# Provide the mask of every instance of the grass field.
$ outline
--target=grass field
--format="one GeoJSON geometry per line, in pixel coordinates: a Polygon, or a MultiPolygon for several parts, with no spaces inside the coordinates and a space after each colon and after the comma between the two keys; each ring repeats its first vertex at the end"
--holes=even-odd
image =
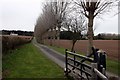
{"type": "MultiPolygon", "coordinates": [[[[95,47],[96,48],[104,50],[106,52],[107,56],[113,60],[113,59],[116,60],[120,57],[117,55],[120,55],[119,51],[120,52],[119,46],[118,45],[120,40],[93,40],[93,43],[95,47]]],[[[71,49],[72,45],[72,40],[61,40],[63,39],[59,40],[55,39],[57,40],[53,39],[54,40],[49,39],[46,39],[45,41],[44,39],[44,44],[48,44],[51,45],[49,44],[54,45],[59,47],[68,48],[66,49],[71,49]]],[[[86,53],[88,51],[86,51],[88,47],[88,40],[78,40],[75,45],[74,47],[75,51],[80,52],[86,53]]]]}
{"type": "MultiPolygon", "coordinates": [[[[107,58],[106,65],[107,69],[106,67],[107,71],[109,71],[110,72],[118,75],[119,74],[120,76],[120,71],[118,71],[119,69],[118,65],[120,64],[120,61],[109,59],[111,58],[107,58]]],[[[51,46],[47,46],[63,54],[65,54],[65,49],[61,47],[51,46]]],[[[78,53],[83,55],[85,53],[78,52],[78,53]]]]}
{"type": "Polygon", "coordinates": [[[60,67],[44,56],[45,55],[41,53],[43,52],[41,52],[31,43],[21,46],[15,50],[9,51],[8,54],[4,55],[3,56],[3,78],[66,78],[64,77],[64,73],[63,71],[60,67]]]}

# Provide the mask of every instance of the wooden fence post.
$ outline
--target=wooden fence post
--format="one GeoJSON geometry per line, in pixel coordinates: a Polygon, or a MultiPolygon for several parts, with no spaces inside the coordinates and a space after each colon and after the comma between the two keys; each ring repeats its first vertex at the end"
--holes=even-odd
{"type": "Polygon", "coordinates": [[[97,63],[91,63],[91,73],[92,77],[91,75],[91,80],[97,80],[97,76],[95,72],[94,73],[94,68],[97,68],[97,63]]]}
{"type": "MultiPolygon", "coordinates": [[[[101,50],[98,51],[99,57],[99,68],[101,64],[103,67],[103,69],[104,67],[106,71],[106,55],[105,51],[101,50]]],[[[100,69],[100,72],[102,72],[102,69],[100,69]]]]}
{"type": "Polygon", "coordinates": [[[106,53],[104,52],[102,56],[102,58],[103,62],[102,60],[103,66],[105,69],[106,71],[106,53]]]}
{"type": "Polygon", "coordinates": [[[98,55],[98,53],[96,51],[94,54],[94,63],[97,63],[99,58],[98,55]]]}
{"type": "Polygon", "coordinates": [[[106,76],[106,73],[105,68],[102,68],[102,74],[106,76]]]}
{"type": "MultiPolygon", "coordinates": [[[[74,67],[76,64],[75,59],[76,61],[75,54],[74,56],[74,67]]],[[[75,53],[75,51],[73,52],[75,53]]]]}
{"type": "MultiPolygon", "coordinates": [[[[97,52],[99,55],[98,68],[99,71],[105,75],[107,74],[105,74],[106,66],[106,56],[105,51],[101,50],[97,51],[97,52]]],[[[99,80],[102,78],[98,77],[99,80]]]]}
{"type": "Polygon", "coordinates": [[[68,66],[67,55],[67,48],[65,51],[65,75],[68,76],[68,66]]]}

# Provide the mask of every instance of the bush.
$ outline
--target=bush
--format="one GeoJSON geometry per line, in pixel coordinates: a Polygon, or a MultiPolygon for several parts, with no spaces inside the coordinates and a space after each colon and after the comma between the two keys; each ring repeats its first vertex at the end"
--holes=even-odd
{"type": "Polygon", "coordinates": [[[28,36],[30,37],[26,36],[2,36],[2,52],[5,53],[9,50],[11,49],[15,49],[15,47],[26,43],[31,42],[32,38],[33,37],[28,36]]]}

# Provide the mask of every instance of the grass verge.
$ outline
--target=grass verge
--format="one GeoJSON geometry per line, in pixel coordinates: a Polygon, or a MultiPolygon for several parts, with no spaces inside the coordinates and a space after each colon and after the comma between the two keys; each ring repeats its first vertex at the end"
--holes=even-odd
{"type": "MultiPolygon", "coordinates": [[[[107,69],[106,67],[107,71],[108,71],[117,75],[120,75],[120,71],[118,71],[119,69],[118,65],[120,64],[120,61],[109,59],[111,58],[107,58],[106,65],[107,69]]],[[[61,47],[52,46],[48,46],[48,47],[53,49],[63,54],[65,54],[65,49],[61,47]]],[[[84,55],[84,53],[78,52],[79,54],[84,55]]]]}
{"type": "Polygon", "coordinates": [[[120,68],[119,67],[120,61],[109,59],[111,58],[108,58],[106,63],[107,71],[111,72],[117,75],[120,75],[120,71],[119,70],[120,68]]]}
{"type": "Polygon", "coordinates": [[[3,67],[2,65],[3,69],[3,78],[64,78],[64,73],[62,69],[57,65],[50,60],[43,55],[45,54],[41,54],[43,53],[39,51],[41,50],[39,50],[31,43],[27,44],[21,46],[15,50],[12,50],[7,53],[9,54],[3,55],[3,65],[2,63],[3,67]]]}

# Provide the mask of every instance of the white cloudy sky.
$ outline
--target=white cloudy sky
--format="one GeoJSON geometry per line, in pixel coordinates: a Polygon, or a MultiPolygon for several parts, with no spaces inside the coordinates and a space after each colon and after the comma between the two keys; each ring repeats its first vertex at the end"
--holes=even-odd
{"type": "MultiPolygon", "coordinates": [[[[34,25],[36,24],[36,20],[40,14],[42,10],[40,9],[42,9],[42,5],[44,0],[43,1],[41,0],[0,0],[0,30],[4,29],[11,30],[21,30],[30,31],[34,31],[34,25]]],[[[106,14],[101,18],[103,19],[95,20],[95,26],[97,26],[96,31],[95,29],[95,34],[102,33],[118,33],[118,15],[114,16],[113,17],[114,13],[110,13],[111,15],[106,14]]],[[[116,7],[115,11],[119,10],[116,7]]]]}
{"type": "Polygon", "coordinates": [[[41,3],[43,3],[39,0],[0,0],[1,1],[0,3],[1,7],[0,5],[0,12],[1,10],[0,15],[1,13],[0,17],[1,21],[0,19],[0,25],[1,29],[6,29],[11,30],[15,29],[13,30],[23,30],[32,31],[34,30],[34,26],[36,22],[36,20],[41,12],[41,3]]]}

